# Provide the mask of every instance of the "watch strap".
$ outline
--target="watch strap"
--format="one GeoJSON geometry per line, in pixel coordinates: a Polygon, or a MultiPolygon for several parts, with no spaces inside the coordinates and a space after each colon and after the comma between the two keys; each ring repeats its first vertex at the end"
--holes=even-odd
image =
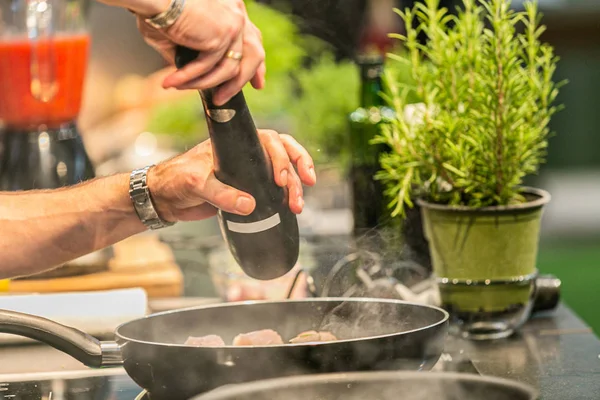
{"type": "Polygon", "coordinates": [[[185,0],[171,0],[171,2],[168,9],[161,13],[153,17],[145,19],[145,22],[151,26],[157,29],[165,29],[173,25],[182,13],[185,4],[185,0]]]}
{"type": "Polygon", "coordinates": [[[152,200],[150,192],[147,183],[147,171],[154,165],[152,165],[139,169],[133,170],[130,175],[129,194],[137,214],[142,223],[147,227],[154,230],[174,225],[174,222],[163,221],[158,214],[152,200]]]}

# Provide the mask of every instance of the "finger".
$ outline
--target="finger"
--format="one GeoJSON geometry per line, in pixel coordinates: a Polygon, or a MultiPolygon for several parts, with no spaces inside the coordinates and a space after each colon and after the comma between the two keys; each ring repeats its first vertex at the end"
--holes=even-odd
{"type": "Polygon", "coordinates": [[[240,71],[238,75],[224,84],[215,91],[214,98],[215,104],[220,105],[224,104],[236,94],[242,90],[245,84],[251,80],[255,74],[263,59],[260,55],[249,57],[245,55],[240,65],[240,71]]]}
{"type": "MultiPolygon", "coordinates": [[[[233,78],[239,74],[241,61],[227,56],[227,53],[218,64],[209,72],[205,75],[189,81],[182,85],[177,86],[176,88],[181,90],[190,89],[196,89],[201,90],[215,87],[233,78]]],[[[243,37],[240,35],[230,50],[241,54],[243,50],[243,37]]]]}
{"type": "Polygon", "coordinates": [[[174,215],[178,221],[196,221],[206,219],[212,217],[217,214],[217,209],[212,205],[208,203],[204,203],[198,206],[180,210],[174,213],[174,215]]]}
{"type": "Polygon", "coordinates": [[[256,34],[250,29],[246,29],[244,35],[244,42],[243,53],[244,57],[241,61],[239,74],[235,77],[224,84],[216,90],[213,99],[217,105],[223,104],[241,90],[247,82],[248,82],[257,74],[257,70],[264,61],[265,57],[265,53],[264,49],[260,43],[256,34]]]}
{"type": "Polygon", "coordinates": [[[264,130],[259,132],[259,135],[261,142],[265,148],[271,161],[273,168],[273,172],[276,183],[281,187],[287,186],[288,182],[288,171],[290,164],[290,160],[286,151],[282,143],[278,133],[272,130],[264,130]]]}
{"type": "MultiPolygon", "coordinates": [[[[213,17],[217,23],[211,27],[195,26],[197,33],[207,29],[212,32],[208,35],[212,38],[201,40],[190,33],[174,41],[181,45],[200,50],[200,58],[205,58],[204,63],[193,62],[185,66],[175,73],[171,79],[165,81],[165,85],[169,87],[177,87],[183,85],[208,73],[220,63],[226,53],[232,46],[238,37],[243,36],[245,29],[245,17],[240,7],[235,5],[233,1],[222,1],[215,4],[216,8],[213,17]]],[[[201,16],[196,14],[196,20],[202,20],[201,16]]],[[[194,8],[197,12],[202,13],[200,10],[194,8]]],[[[193,28],[190,32],[194,32],[193,28]]]]}
{"type": "Polygon", "coordinates": [[[247,15],[247,9],[245,5],[244,1],[240,0],[234,2],[234,6],[235,6],[242,12],[246,15],[247,15]]]}
{"type": "Polygon", "coordinates": [[[220,62],[224,55],[227,47],[224,47],[217,51],[202,53],[193,61],[166,77],[163,82],[163,88],[176,88],[181,86],[210,72],[220,62]]]}
{"type": "Polygon", "coordinates": [[[304,205],[302,184],[296,172],[291,164],[289,164],[288,173],[288,197],[289,197],[288,201],[290,210],[296,214],[300,214],[302,212],[304,205]]]}
{"type": "Polygon", "coordinates": [[[266,65],[263,61],[260,66],[258,68],[254,77],[250,81],[252,85],[255,89],[263,89],[265,85],[266,77],[266,65]]]}
{"type": "Polygon", "coordinates": [[[286,134],[281,134],[280,137],[282,143],[291,161],[297,167],[299,175],[303,183],[312,187],[316,182],[316,176],[314,166],[314,162],[308,151],[291,136],[286,134]]]}
{"type": "Polygon", "coordinates": [[[225,184],[218,180],[212,172],[203,184],[193,188],[196,195],[214,206],[224,211],[241,215],[248,215],[253,211],[256,205],[254,198],[250,195],[225,184]]]}
{"type": "MultiPolygon", "coordinates": [[[[266,64],[263,59],[263,61],[257,69],[256,73],[250,82],[255,89],[263,89],[265,85],[266,75],[266,64]]],[[[262,46],[263,42],[262,32],[247,18],[246,24],[252,28],[259,40],[262,46]]]]}

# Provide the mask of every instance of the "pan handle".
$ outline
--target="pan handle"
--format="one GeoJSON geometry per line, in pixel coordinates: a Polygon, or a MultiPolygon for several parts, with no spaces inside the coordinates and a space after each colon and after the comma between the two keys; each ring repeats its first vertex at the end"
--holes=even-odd
{"type": "Polygon", "coordinates": [[[26,337],[43,342],[71,356],[87,366],[92,367],[100,367],[122,365],[123,361],[120,349],[117,343],[112,341],[103,342],[77,329],[63,325],[45,318],[23,313],[5,310],[0,310],[0,333],[7,333],[26,337]]]}

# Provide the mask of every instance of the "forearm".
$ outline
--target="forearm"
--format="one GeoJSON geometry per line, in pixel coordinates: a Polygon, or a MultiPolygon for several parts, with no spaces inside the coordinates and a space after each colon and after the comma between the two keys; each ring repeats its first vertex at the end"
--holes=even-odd
{"type": "Polygon", "coordinates": [[[70,188],[48,191],[41,191],[0,193],[0,278],[19,276],[40,272],[99,249],[106,247],[130,236],[145,230],[144,225],[139,221],[128,194],[128,174],[120,174],[114,176],[92,180],[70,188]]]}

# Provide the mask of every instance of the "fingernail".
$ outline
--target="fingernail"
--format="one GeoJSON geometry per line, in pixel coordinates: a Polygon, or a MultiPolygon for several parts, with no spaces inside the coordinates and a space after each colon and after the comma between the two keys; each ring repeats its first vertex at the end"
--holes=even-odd
{"type": "Polygon", "coordinates": [[[288,182],[288,174],[287,170],[283,170],[280,175],[281,179],[282,186],[286,186],[288,182]]]}
{"type": "Polygon", "coordinates": [[[304,204],[304,200],[303,200],[302,196],[298,196],[297,201],[297,202],[301,209],[302,207],[303,209],[304,204]]]}
{"type": "Polygon", "coordinates": [[[176,80],[177,75],[172,74],[164,79],[163,82],[163,86],[164,88],[168,88],[173,87],[173,81],[177,81],[176,80]]]}
{"type": "Polygon", "coordinates": [[[310,166],[309,169],[309,175],[311,176],[312,180],[316,182],[316,174],[313,166],[310,166]]]}
{"type": "Polygon", "coordinates": [[[241,196],[237,198],[236,205],[236,210],[241,213],[246,214],[252,212],[253,207],[252,200],[246,197],[241,196]]]}

